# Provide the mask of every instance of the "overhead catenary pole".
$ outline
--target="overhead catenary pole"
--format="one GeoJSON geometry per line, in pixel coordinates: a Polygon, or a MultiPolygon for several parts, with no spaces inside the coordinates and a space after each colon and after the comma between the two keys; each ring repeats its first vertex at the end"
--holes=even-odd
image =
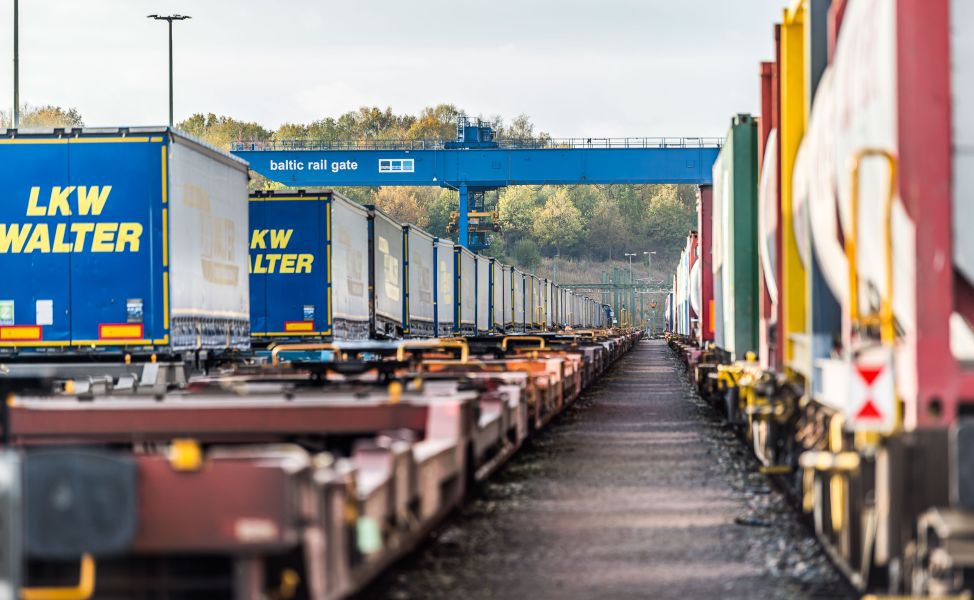
{"type": "Polygon", "coordinates": [[[168,22],[168,46],[169,68],[169,127],[174,126],[174,94],[173,89],[174,85],[173,70],[173,22],[190,19],[190,16],[176,14],[167,16],[157,15],[148,15],[148,18],[168,22]]]}
{"type": "Polygon", "coordinates": [[[19,98],[19,11],[18,0],[14,0],[13,5],[13,18],[14,22],[13,39],[13,97],[12,128],[19,128],[20,105],[19,98]]]}

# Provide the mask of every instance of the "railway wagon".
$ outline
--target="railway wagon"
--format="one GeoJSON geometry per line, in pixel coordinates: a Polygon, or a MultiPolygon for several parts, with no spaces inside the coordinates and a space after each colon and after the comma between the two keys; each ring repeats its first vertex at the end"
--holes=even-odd
{"type": "Polygon", "coordinates": [[[378,208],[360,205],[331,190],[257,191],[250,198],[251,305],[252,335],[258,346],[299,341],[336,341],[485,334],[504,331],[542,331],[555,325],[546,323],[550,312],[547,280],[512,269],[501,262],[472,252],[444,239],[436,238],[413,225],[402,225],[378,208]]]}
{"type": "Polygon", "coordinates": [[[0,211],[0,352],[33,355],[121,354],[173,356],[188,352],[248,349],[250,337],[247,250],[247,164],[168,128],[80,129],[55,129],[39,133],[11,130],[0,133],[0,171],[7,193],[0,211]]]}
{"type": "Polygon", "coordinates": [[[974,534],[974,427],[972,423],[974,336],[974,243],[965,228],[971,222],[974,151],[974,47],[968,26],[974,19],[974,5],[960,0],[850,0],[794,2],[777,28],[776,58],[761,67],[762,114],[759,127],[738,116],[714,173],[712,227],[716,349],[690,349],[682,341],[678,346],[714,375],[696,379],[702,390],[736,422],[765,469],[793,487],[825,547],[858,588],[896,594],[947,595],[974,588],[974,558],[967,548],[974,534]],[[739,158],[758,156],[761,171],[741,172],[739,158]],[[759,261],[743,272],[729,250],[759,261]],[[735,219],[757,206],[756,219],[738,229],[735,219]],[[754,294],[740,310],[741,292],[754,294]],[[733,300],[733,322],[726,311],[733,300]]]}
{"type": "Polygon", "coordinates": [[[0,526],[7,534],[0,576],[6,590],[21,590],[24,598],[134,598],[158,595],[174,598],[347,598],[412,549],[462,503],[470,484],[486,479],[638,340],[639,333],[599,333],[590,337],[548,335],[481,338],[474,340],[411,340],[342,344],[345,382],[330,381],[301,363],[246,366],[230,377],[199,378],[191,389],[173,390],[150,399],[111,392],[81,398],[45,380],[11,380],[4,433],[12,443],[0,450],[0,526]],[[371,375],[377,368],[388,374],[394,385],[371,375]]]}

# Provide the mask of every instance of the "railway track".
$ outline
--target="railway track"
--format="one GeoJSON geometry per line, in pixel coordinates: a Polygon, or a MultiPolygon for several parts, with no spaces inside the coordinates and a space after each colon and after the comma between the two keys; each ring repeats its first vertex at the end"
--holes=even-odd
{"type": "Polygon", "coordinates": [[[782,494],[772,487],[734,435],[685,382],[678,359],[662,341],[644,340],[493,479],[422,551],[381,578],[361,595],[365,598],[627,598],[754,597],[777,598],[854,597],[840,574],[835,570],[782,494]]]}

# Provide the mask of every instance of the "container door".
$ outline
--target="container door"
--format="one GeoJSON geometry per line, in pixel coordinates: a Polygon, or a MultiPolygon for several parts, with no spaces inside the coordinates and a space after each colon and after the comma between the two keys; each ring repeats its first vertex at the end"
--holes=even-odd
{"type": "MultiPolygon", "coordinates": [[[[326,214],[329,202],[310,200],[270,200],[251,203],[264,205],[262,219],[251,222],[250,258],[252,304],[264,302],[265,323],[259,331],[276,336],[298,336],[321,335],[328,331],[327,290],[328,282],[326,214]],[[255,296],[254,288],[264,290],[264,299],[255,296]]],[[[259,327],[255,319],[252,327],[259,327]]]]}
{"type": "Polygon", "coordinates": [[[50,244],[60,228],[70,228],[71,217],[59,214],[47,216],[50,196],[55,187],[69,185],[67,144],[32,144],[0,143],[0,176],[5,183],[4,201],[0,203],[0,318],[0,347],[67,344],[70,340],[69,281],[72,235],[54,251],[50,244]]]}
{"type": "Polygon", "coordinates": [[[438,241],[436,258],[437,278],[437,317],[440,330],[437,335],[449,332],[453,333],[456,306],[454,293],[456,284],[454,275],[455,271],[454,265],[456,260],[454,247],[452,243],[447,241],[438,241]]]}
{"type": "Polygon", "coordinates": [[[367,337],[370,314],[369,301],[369,264],[368,215],[362,207],[338,196],[333,196],[328,224],[331,243],[331,293],[329,305],[332,311],[331,323],[335,339],[359,339],[367,337]]]}
{"type": "Polygon", "coordinates": [[[267,228],[265,218],[268,202],[260,199],[251,199],[248,206],[250,234],[248,241],[249,255],[251,331],[252,336],[262,337],[267,335],[269,331],[268,326],[267,301],[267,275],[260,273],[254,273],[253,267],[255,251],[255,243],[254,234],[267,228]]]}
{"type": "MultiPolygon", "coordinates": [[[[110,142],[68,143],[70,160],[68,181],[39,194],[48,208],[51,252],[67,246],[56,225],[70,221],[74,240],[71,261],[70,284],[73,345],[110,345],[168,343],[169,310],[168,185],[168,147],[158,138],[115,138],[110,142]],[[70,210],[70,218],[62,214],[70,210]]],[[[37,318],[47,320],[48,315],[38,302],[37,318]]],[[[55,305],[52,312],[61,312],[67,307],[55,305]]]]}
{"type": "Polygon", "coordinates": [[[383,215],[376,213],[374,220],[374,254],[376,262],[374,266],[375,278],[375,311],[379,315],[400,324],[402,318],[403,296],[401,271],[403,260],[402,227],[383,215]]]}

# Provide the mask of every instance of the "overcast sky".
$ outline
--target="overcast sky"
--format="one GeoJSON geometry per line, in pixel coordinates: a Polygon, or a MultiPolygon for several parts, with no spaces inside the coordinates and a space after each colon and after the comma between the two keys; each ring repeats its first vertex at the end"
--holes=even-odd
{"type": "MultiPolygon", "coordinates": [[[[412,114],[427,105],[452,102],[472,115],[529,115],[538,128],[555,136],[722,136],[733,113],[758,111],[758,62],[772,57],[772,23],[779,20],[785,0],[351,0],[20,0],[21,102],[51,104],[78,108],[88,125],[160,124],[167,120],[166,24],[145,19],[149,13],[188,13],[194,19],[175,24],[176,120],[197,112],[214,112],[275,127],[283,122],[305,122],[373,104],[412,114]]],[[[0,0],[0,103],[6,111],[12,104],[12,0],[0,0]]]]}

